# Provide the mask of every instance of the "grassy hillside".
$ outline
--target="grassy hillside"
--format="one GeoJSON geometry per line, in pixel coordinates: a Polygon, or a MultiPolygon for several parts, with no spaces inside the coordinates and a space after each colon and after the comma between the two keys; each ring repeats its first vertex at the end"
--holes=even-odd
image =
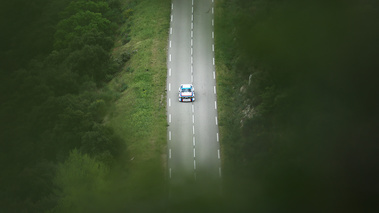
{"type": "Polygon", "coordinates": [[[127,28],[121,34],[112,54],[115,58],[130,57],[120,73],[109,83],[111,87],[122,92],[107,120],[107,124],[113,128],[117,134],[126,139],[128,156],[123,160],[127,161],[122,169],[126,171],[125,177],[120,177],[125,185],[125,191],[128,195],[127,204],[127,209],[146,212],[159,211],[166,199],[166,187],[165,176],[167,123],[166,118],[166,81],[167,67],[166,62],[170,7],[170,0],[156,1],[142,1],[135,1],[135,7],[128,11],[132,18],[126,24],[127,28]],[[126,44],[123,40],[125,36],[130,36],[130,40],[126,44]]]}

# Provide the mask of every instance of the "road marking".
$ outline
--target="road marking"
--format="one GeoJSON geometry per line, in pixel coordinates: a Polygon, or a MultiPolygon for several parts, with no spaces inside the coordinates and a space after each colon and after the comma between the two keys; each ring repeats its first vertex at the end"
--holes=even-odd
{"type": "Polygon", "coordinates": [[[191,55],[191,64],[193,64],[193,57],[191,55]]]}
{"type": "Polygon", "coordinates": [[[194,105],[192,105],[192,113],[194,113],[194,105]]]}
{"type": "Polygon", "coordinates": [[[214,86],[214,94],[216,94],[216,86],[214,86]]]}
{"type": "Polygon", "coordinates": [[[214,8],[212,6],[212,14],[214,14],[214,8]]]}
{"type": "Polygon", "coordinates": [[[191,55],[193,55],[193,48],[191,46],[191,55]]]}
{"type": "Polygon", "coordinates": [[[194,9],[192,6],[192,14],[194,9]]]}
{"type": "Polygon", "coordinates": [[[171,68],[169,68],[169,76],[171,76],[171,68]]]}
{"type": "Polygon", "coordinates": [[[169,123],[171,123],[171,114],[169,114],[169,123]]]}
{"type": "Polygon", "coordinates": [[[171,105],[171,99],[169,97],[169,108],[171,105]]]}
{"type": "Polygon", "coordinates": [[[213,77],[215,80],[215,71],[213,71],[213,77]]]}
{"type": "Polygon", "coordinates": [[[194,160],[194,170],[196,170],[196,160],[194,160]]]}
{"type": "Polygon", "coordinates": [[[214,26],[214,19],[212,19],[212,26],[214,26]]]}
{"type": "MultiPolygon", "coordinates": [[[[214,53],[214,44],[212,44],[212,50],[214,53]]],[[[170,48],[171,46],[171,40],[170,42],[170,48]]]]}
{"type": "Polygon", "coordinates": [[[169,60],[171,63],[172,58],[171,53],[169,56],[169,60]]]}
{"type": "Polygon", "coordinates": [[[191,83],[193,83],[193,75],[191,75],[191,83]]]}
{"type": "Polygon", "coordinates": [[[193,124],[195,120],[194,121],[195,118],[193,114],[192,117],[193,124]]]}
{"type": "Polygon", "coordinates": [[[213,65],[215,65],[215,58],[213,56],[213,65]]]}
{"type": "Polygon", "coordinates": [[[214,38],[214,32],[212,30],[212,38],[214,38]]]}
{"type": "MultiPolygon", "coordinates": [[[[194,4],[194,0],[192,0],[192,6],[194,4]]],[[[213,1],[214,0],[212,0],[212,1],[213,1]]]]}
{"type": "MultiPolygon", "coordinates": [[[[191,39],[192,41],[193,35],[193,31],[191,31],[191,39]]],[[[191,41],[191,46],[192,46],[192,42],[191,41]]]]}
{"type": "Polygon", "coordinates": [[[220,159],[220,150],[218,148],[218,159],[220,159]]]}
{"type": "Polygon", "coordinates": [[[217,142],[219,142],[219,134],[217,133],[216,132],[217,142]]]}
{"type": "Polygon", "coordinates": [[[191,21],[193,21],[193,13],[191,16],[191,21]]]}
{"type": "Polygon", "coordinates": [[[169,159],[171,159],[171,149],[169,149],[169,159]]]}
{"type": "Polygon", "coordinates": [[[193,46],[193,39],[191,37],[191,46],[193,46]]]}
{"type": "Polygon", "coordinates": [[[193,23],[191,21],[191,30],[193,30],[193,23]]]}
{"type": "Polygon", "coordinates": [[[170,39],[169,44],[170,49],[172,47],[172,43],[170,39]]]}
{"type": "Polygon", "coordinates": [[[170,34],[172,34],[172,26],[170,29],[170,34]]]}
{"type": "Polygon", "coordinates": [[[173,20],[173,15],[171,15],[171,23],[173,20]]]}
{"type": "Polygon", "coordinates": [[[193,150],[194,155],[193,153],[194,159],[196,156],[195,147],[193,150]]]}
{"type": "Polygon", "coordinates": [[[217,102],[215,100],[215,108],[217,111],[217,102]]]}
{"type": "Polygon", "coordinates": [[[171,140],[171,131],[169,131],[169,140],[171,140]]]}
{"type": "Polygon", "coordinates": [[[194,148],[196,144],[195,141],[195,137],[193,137],[193,144],[194,148]]]}
{"type": "Polygon", "coordinates": [[[172,3],[171,8],[173,11],[173,5],[172,3]]]}
{"type": "Polygon", "coordinates": [[[169,91],[171,91],[171,83],[169,83],[169,91]]]}
{"type": "Polygon", "coordinates": [[[169,176],[171,180],[171,168],[169,168],[169,176]]]}
{"type": "Polygon", "coordinates": [[[218,124],[218,120],[216,115],[215,120],[217,126],[218,124]]]}
{"type": "Polygon", "coordinates": [[[193,125],[193,134],[195,134],[195,129],[193,125]]]}
{"type": "Polygon", "coordinates": [[[191,64],[191,73],[193,73],[193,66],[191,64]]]}

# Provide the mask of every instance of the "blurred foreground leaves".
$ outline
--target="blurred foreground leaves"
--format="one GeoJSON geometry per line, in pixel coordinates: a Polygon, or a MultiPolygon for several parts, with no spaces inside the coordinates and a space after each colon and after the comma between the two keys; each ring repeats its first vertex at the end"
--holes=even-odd
{"type": "Polygon", "coordinates": [[[235,45],[235,52],[223,52],[227,59],[228,68],[235,73],[240,82],[244,82],[243,90],[235,92],[237,96],[242,96],[240,103],[236,103],[234,109],[241,111],[248,106],[252,115],[247,118],[242,114],[234,119],[234,124],[243,127],[234,131],[234,140],[224,140],[224,148],[228,153],[225,162],[231,198],[241,210],[264,212],[308,211],[315,212],[354,212],[379,210],[377,204],[379,185],[376,181],[379,165],[377,154],[379,150],[377,129],[378,123],[378,93],[377,84],[379,65],[377,58],[379,54],[379,8],[376,1],[248,1],[238,0],[231,3],[224,1],[220,3],[229,17],[224,20],[225,33],[229,31],[234,33],[227,35],[219,35],[223,50],[233,49],[227,45],[235,45]],[[250,75],[251,84],[247,87],[247,80],[250,75]],[[234,24],[229,24],[227,19],[232,19],[234,24]]]}

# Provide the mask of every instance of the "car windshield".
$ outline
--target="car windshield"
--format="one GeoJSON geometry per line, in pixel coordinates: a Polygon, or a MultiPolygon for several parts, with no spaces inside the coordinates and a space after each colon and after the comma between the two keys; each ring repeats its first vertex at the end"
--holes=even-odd
{"type": "Polygon", "coordinates": [[[189,88],[184,88],[183,87],[182,92],[191,92],[191,89],[189,88]]]}

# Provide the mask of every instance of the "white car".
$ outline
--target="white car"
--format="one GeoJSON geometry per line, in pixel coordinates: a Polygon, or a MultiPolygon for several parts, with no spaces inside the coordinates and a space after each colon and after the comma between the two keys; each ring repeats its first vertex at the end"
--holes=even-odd
{"type": "Polygon", "coordinates": [[[182,102],[187,101],[191,102],[195,101],[195,95],[194,88],[192,84],[181,84],[179,88],[179,101],[182,102]]]}

